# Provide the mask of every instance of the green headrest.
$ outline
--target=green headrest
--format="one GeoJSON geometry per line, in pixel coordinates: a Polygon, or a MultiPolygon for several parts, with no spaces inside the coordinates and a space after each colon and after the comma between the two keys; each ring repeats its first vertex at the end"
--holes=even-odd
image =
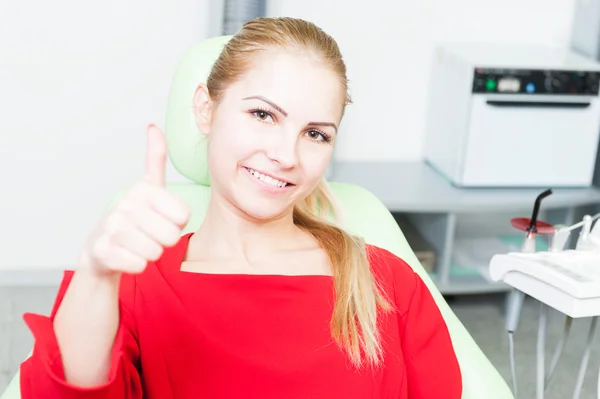
{"type": "Polygon", "coordinates": [[[209,173],[207,161],[207,152],[206,139],[198,130],[193,114],[193,95],[198,84],[205,83],[213,65],[225,45],[232,36],[221,36],[204,40],[193,47],[185,53],[177,68],[173,81],[169,97],[164,131],[166,136],[170,160],[179,173],[198,184],[206,186],[210,185],[209,173]]]}

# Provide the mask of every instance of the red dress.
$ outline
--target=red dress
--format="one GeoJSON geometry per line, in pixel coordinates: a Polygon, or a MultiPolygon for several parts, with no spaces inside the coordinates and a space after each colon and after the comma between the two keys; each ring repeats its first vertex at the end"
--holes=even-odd
{"type": "Polygon", "coordinates": [[[138,276],[122,276],[120,296],[121,321],[114,347],[108,383],[94,388],[81,388],[66,384],[52,323],[53,317],[72,276],[72,272],[66,272],[50,317],[26,313],[24,318],[35,338],[34,354],[21,365],[21,393],[23,399],[135,399],[234,399],[459,399],[462,391],[461,373],[445,323],[426,286],[404,261],[382,249],[369,245],[368,253],[375,275],[394,302],[397,310],[381,318],[381,333],[385,355],[383,366],[376,369],[353,370],[345,355],[332,340],[329,327],[333,301],[333,280],[328,276],[234,275],[200,274],[179,271],[191,234],[186,234],[177,245],[165,251],[162,258],[138,276]]]}

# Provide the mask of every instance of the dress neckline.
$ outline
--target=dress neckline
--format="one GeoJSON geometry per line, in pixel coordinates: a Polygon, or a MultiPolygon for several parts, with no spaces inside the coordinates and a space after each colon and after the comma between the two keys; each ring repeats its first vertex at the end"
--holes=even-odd
{"type": "Polygon", "coordinates": [[[164,255],[157,263],[160,269],[179,278],[193,277],[206,278],[212,278],[255,279],[259,278],[266,279],[271,279],[316,280],[324,280],[329,281],[333,279],[333,275],[317,274],[299,274],[295,275],[289,274],[263,274],[241,273],[212,273],[187,271],[181,270],[181,268],[190,240],[194,233],[190,232],[183,235],[175,246],[166,250],[164,255]]]}

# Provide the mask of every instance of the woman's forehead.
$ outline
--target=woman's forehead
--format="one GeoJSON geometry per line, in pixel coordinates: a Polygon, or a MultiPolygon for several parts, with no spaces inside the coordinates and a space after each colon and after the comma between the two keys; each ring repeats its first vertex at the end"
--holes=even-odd
{"type": "Polygon", "coordinates": [[[340,105],[345,101],[345,93],[340,78],[330,66],[314,57],[307,54],[294,54],[289,51],[269,51],[256,55],[249,69],[231,88],[230,94],[240,99],[251,97],[265,97],[276,103],[290,113],[305,112],[310,112],[313,118],[319,116],[314,113],[331,118],[337,114],[341,114],[340,105]]]}

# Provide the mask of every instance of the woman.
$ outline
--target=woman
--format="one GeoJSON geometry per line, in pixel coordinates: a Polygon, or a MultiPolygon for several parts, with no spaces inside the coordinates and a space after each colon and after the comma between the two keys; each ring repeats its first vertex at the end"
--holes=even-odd
{"type": "Polygon", "coordinates": [[[190,215],[185,205],[165,189],[166,144],[162,133],[154,126],[149,127],[146,174],[98,226],[84,247],[77,270],[66,273],[50,317],[28,314],[24,317],[36,340],[33,356],[21,365],[22,398],[141,398],[162,399],[211,398],[312,399],[419,398],[452,399],[461,397],[461,375],[446,325],[424,283],[407,264],[385,250],[366,244],[326,221],[333,207],[323,178],[348,98],[346,69],[336,42],[313,24],[293,18],[264,19],[249,21],[224,49],[205,84],[199,85],[193,99],[198,130],[209,138],[208,154],[212,191],[206,218],[195,234],[180,234],[190,215]]]}

